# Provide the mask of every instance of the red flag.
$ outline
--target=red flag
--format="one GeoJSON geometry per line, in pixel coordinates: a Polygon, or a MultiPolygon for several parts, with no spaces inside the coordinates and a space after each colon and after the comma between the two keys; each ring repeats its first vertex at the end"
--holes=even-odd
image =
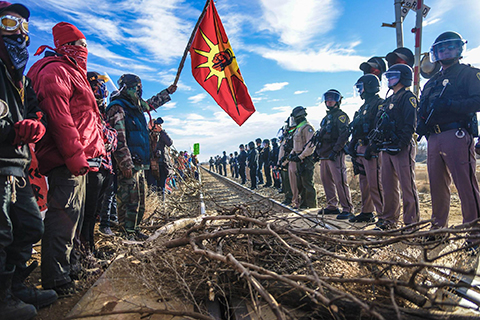
{"type": "Polygon", "coordinates": [[[193,76],[197,81],[215,100],[222,109],[240,126],[255,112],[254,106],[245,84],[229,41],[215,7],[213,1],[211,1],[196,33],[190,49],[193,76]]]}

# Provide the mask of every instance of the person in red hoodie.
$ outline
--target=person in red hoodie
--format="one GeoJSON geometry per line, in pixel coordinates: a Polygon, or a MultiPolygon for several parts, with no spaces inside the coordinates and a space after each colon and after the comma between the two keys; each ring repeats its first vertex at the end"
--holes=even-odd
{"type": "Polygon", "coordinates": [[[47,200],[48,208],[44,222],[45,230],[42,242],[41,278],[43,287],[55,290],[60,297],[75,294],[75,287],[71,277],[77,276],[81,269],[79,261],[79,236],[84,214],[86,179],[85,175],[89,170],[98,172],[102,157],[106,155],[101,129],[101,121],[95,98],[87,79],[87,43],[84,34],[70,23],[60,22],[54,26],[52,30],[55,47],[41,46],[34,55],[40,55],[47,47],[53,51],[46,51],[45,57],[36,62],[27,74],[32,80],[39,102],[39,107],[48,116],[49,126],[43,139],[37,144],[36,155],[38,159],[40,172],[48,177],[49,189],[47,200]]]}

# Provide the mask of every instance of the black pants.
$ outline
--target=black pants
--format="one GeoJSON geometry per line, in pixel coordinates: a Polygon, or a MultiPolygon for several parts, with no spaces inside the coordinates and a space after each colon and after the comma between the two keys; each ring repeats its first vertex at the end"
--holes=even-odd
{"type": "Polygon", "coordinates": [[[266,182],[265,186],[267,187],[272,186],[272,182],[271,169],[269,163],[263,163],[264,171],[266,178],[266,182]]]}
{"type": "Polygon", "coordinates": [[[100,196],[99,205],[97,209],[97,213],[100,218],[100,227],[103,228],[110,227],[110,220],[117,220],[116,213],[116,204],[114,205],[114,200],[116,203],[115,191],[115,185],[114,180],[115,176],[112,174],[108,174],[105,179],[104,183],[106,186],[105,192],[100,196]]]}
{"type": "Polygon", "coordinates": [[[251,188],[254,189],[257,187],[257,179],[256,181],[257,175],[257,166],[253,165],[255,166],[249,166],[250,170],[251,188]]]}
{"type": "Polygon", "coordinates": [[[246,165],[244,164],[240,164],[239,167],[239,173],[242,180],[242,182],[240,183],[245,184],[246,182],[246,165]]]}
{"type": "Polygon", "coordinates": [[[227,166],[225,162],[223,165],[222,163],[223,169],[224,172],[223,173],[224,176],[227,176],[227,166]]]}
{"type": "Polygon", "coordinates": [[[262,169],[263,163],[259,161],[258,168],[257,166],[256,172],[258,180],[259,185],[264,183],[262,169]]]}
{"type": "Polygon", "coordinates": [[[90,250],[90,252],[94,252],[94,230],[98,208],[101,206],[101,201],[107,190],[111,185],[109,176],[110,172],[101,167],[98,172],[94,172],[90,171],[87,175],[85,210],[84,218],[81,233],[81,241],[84,248],[90,250]]]}
{"type": "Polygon", "coordinates": [[[16,202],[12,204],[12,185],[7,177],[2,175],[0,179],[0,274],[7,270],[11,270],[12,266],[16,266],[16,272],[20,272],[26,268],[26,262],[31,258],[32,246],[41,239],[44,229],[41,215],[28,179],[21,178],[17,178],[15,189],[16,193],[16,202]]]}

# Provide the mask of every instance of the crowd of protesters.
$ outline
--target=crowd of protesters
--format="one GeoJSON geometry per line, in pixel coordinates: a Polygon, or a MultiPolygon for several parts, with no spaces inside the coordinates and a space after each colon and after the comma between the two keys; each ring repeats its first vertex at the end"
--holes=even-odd
{"type": "Polygon", "coordinates": [[[94,228],[98,217],[100,221],[99,231],[104,236],[120,235],[130,240],[144,240],[148,237],[139,228],[144,213],[147,187],[162,197],[176,187],[177,181],[190,177],[198,177],[196,156],[174,149],[172,139],[162,127],[163,118],[152,119],[149,112],[168,102],[177,87],[173,85],[147,100],[142,99],[142,81],[135,74],[123,74],[117,82],[120,87],[109,96],[106,85],[110,78],[95,71],[87,71],[88,46],[86,38],[78,28],[67,22],[57,23],[52,30],[54,46],[42,45],[34,55],[45,53],[44,57],[35,62],[25,77],[24,72],[29,55],[27,48],[29,44],[28,23],[30,12],[24,5],[0,1],[0,150],[0,307],[2,319],[30,319],[35,316],[37,309],[51,304],[61,297],[73,295],[77,290],[74,282],[83,272],[82,259],[95,259],[94,228]],[[41,289],[25,285],[25,280],[39,263],[29,263],[33,245],[41,240],[41,289]],[[38,187],[32,188],[30,172],[48,184],[48,191],[38,187]],[[47,205],[43,218],[36,200],[45,196],[47,205]],[[30,168],[33,157],[38,168],[30,168]]]}

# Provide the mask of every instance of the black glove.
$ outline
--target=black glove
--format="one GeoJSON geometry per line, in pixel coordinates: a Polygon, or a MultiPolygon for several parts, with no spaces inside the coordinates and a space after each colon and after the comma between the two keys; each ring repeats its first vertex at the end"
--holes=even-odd
{"type": "Polygon", "coordinates": [[[417,126],[416,131],[418,135],[417,141],[420,141],[422,137],[427,135],[428,134],[428,130],[426,125],[424,121],[423,120],[419,122],[417,126]]]}
{"type": "Polygon", "coordinates": [[[452,103],[453,102],[449,99],[442,97],[438,97],[434,102],[432,108],[438,113],[447,113],[450,111],[450,107],[452,103]]]}
{"type": "Polygon", "coordinates": [[[398,154],[401,150],[401,148],[397,145],[391,145],[386,148],[386,151],[388,154],[393,156],[398,154]]]}
{"type": "Polygon", "coordinates": [[[329,156],[328,159],[331,161],[335,161],[337,157],[338,154],[336,152],[332,151],[329,156]]]}
{"type": "Polygon", "coordinates": [[[353,158],[355,158],[357,154],[356,155],[356,150],[355,146],[356,144],[356,140],[352,140],[347,146],[345,149],[346,153],[352,157],[353,158]]]}
{"type": "Polygon", "coordinates": [[[301,160],[297,154],[290,154],[288,158],[289,161],[297,162],[301,162],[301,160]]]}
{"type": "Polygon", "coordinates": [[[364,153],[364,157],[366,160],[370,160],[372,157],[373,153],[377,153],[378,152],[377,147],[375,144],[369,144],[366,148],[364,153]]]}

